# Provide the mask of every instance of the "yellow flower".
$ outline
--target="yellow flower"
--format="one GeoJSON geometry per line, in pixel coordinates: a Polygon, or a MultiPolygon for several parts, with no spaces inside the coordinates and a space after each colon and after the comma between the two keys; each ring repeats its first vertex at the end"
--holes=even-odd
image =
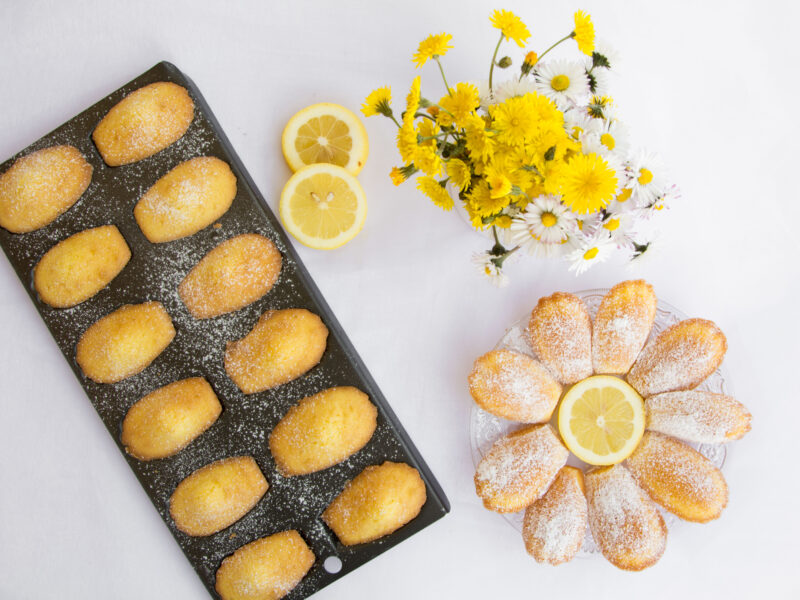
{"type": "Polygon", "coordinates": [[[526,25],[513,12],[504,10],[495,10],[490,18],[491,24],[502,32],[506,39],[516,42],[519,47],[524,47],[525,43],[531,35],[526,25]]]}
{"type": "Polygon", "coordinates": [[[404,125],[413,123],[417,111],[419,107],[421,94],[420,87],[420,77],[416,76],[412,82],[411,88],[407,97],[407,107],[403,117],[403,121],[404,125]]]}
{"type": "Polygon", "coordinates": [[[457,127],[463,128],[467,122],[469,116],[476,110],[480,103],[479,94],[478,90],[474,85],[466,83],[457,83],[451,95],[444,96],[439,102],[440,110],[437,115],[437,121],[444,126],[450,126],[454,121],[457,127]]]}
{"type": "Polygon", "coordinates": [[[574,212],[580,214],[594,213],[605,207],[614,198],[618,181],[615,172],[599,154],[577,154],[571,157],[567,163],[561,177],[561,188],[562,202],[574,212]]]}
{"type": "Polygon", "coordinates": [[[524,59],[524,63],[532,67],[538,62],[538,57],[537,52],[531,51],[526,54],[524,59]]]}
{"type": "Polygon", "coordinates": [[[579,51],[587,55],[591,56],[594,50],[595,36],[594,28],[590,16],[583,11],[579,10],[574,15],[575,29],[574,27],[573,36],[577,43],[579,51]]]}
{"type": "Polygon", "coordinates": [[[466,146],[471,159],[477,166],[491,159],[494,151],[494,142],[488,134],[486,130],[486,123],[483,118],[477,115],[473,115],[468,121],[465,127],[466,137],[466,146]]]}
{"type": "Polygon", "coordinates": [[[536,115],[526,97],[510,97],[502,103],[493,105],[489,107],[494,129],[498,130],[496,137],[498,142],[513,145],[523,145],[527,134],[536,126],[536,115]]]}
{"type": "Polygon", "coordinates": [[[461,190],[465,190],[469,187],[471,180],[471,174],[469,166],[461,160],[457,159],[450,159],[446,164],[446,171],[453,184],[461,190]]]}
{"type": "Polygon", "coordinates": [[[397,167],[393,167],[390,172],[390,177],[394,185],[398,186],[403,183],[407,179],[404,173],[401,169],[397,167]]]}
{"type": "Polygon", "coordinates": [[[490,195],[492,199],[502,198],[510,193],[512,188],[512,184],[508,177],[501,173],[492,173],[487,178],[490,189],[490,195]]]}
{"type": "Polygon", "coordinates": [[[373,91],[368,95],[363,104],[361,110],[365,117],[368,117],[379,114],[389,116],[393,113],[390,106],[391,100],[391,87],[381,87],[373,91]]]}
{"type": "Polygon", "coordinates": [[[435,176],[441,174],[442,164],[441,159],[436,152],[436,147],[429,144],[421,144],[415,150],[413,160],[414,165],[429,176],[435,176]]]}
{"type": "Polygon", "coordinates": [[[426,195],[438,206],[444,210],[448,211],[452,209],[454,205],[453,199],[444,187],[434,178],[430,176],[421,176],[417,178],[417,188],[426,195]]]}
{"type": "Polygon", "coordinates": [[[510,202],[510,197],[506,196],[495,198],[492,197],[489,185],[486,180],[482,179],[470,190],[468,198],[472,204],[472,208],[479,217],[488,217],[499,214],[510,202]]]}
{"type": "Polygon", "coordinates": [[[414,154],[417,148],[417,133],[414,128],[412,122],[404,123],[398,131],[397,138],[397,147],[401,157],[405,165],[411,164],[414,159],[414,154]]]}
{"type": "Polygon", "coordinates": [[[445,33],[440,34],[434,34],[430,35],[420,43],[417,51],[413,56],[412,60],[418,68],[424,65],[427,61],[436,57],[445,55],[452,47],[449,43],[453,36],[445,33]]]}
{"type": "Polygon", "coordinates": [[[507,215],[501,215],[496,217],[492,223],[494,225],[502,229],[509,229],[512,223],[512,218],[507,215]]]}

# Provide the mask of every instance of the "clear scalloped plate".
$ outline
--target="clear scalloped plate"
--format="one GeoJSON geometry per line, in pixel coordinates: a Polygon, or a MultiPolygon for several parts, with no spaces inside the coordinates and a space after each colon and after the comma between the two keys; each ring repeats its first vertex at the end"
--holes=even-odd
{"type": "MultiPolygon", "coordinates": [[[[470,422],[471,451],[474,465],[477,465],[494,442],[503,435],[519,427],[519,423],[496,417],[473,404],[470,422]]],[[[533,356],[533,351],[530,347],[523,332],[529,319],[527,314],[510,326],[497,344],[494,349],[511,349],[533,356]]],[[[654,325],[648,340],[669,326],[687,318],[684,313],[662,300],[658,300],[657,309],[654,325]]],[[[729,377],[724,367],[720,367],[696,389],[733,395],[729,377]]],[[[594,319],[602,299],[609,290],[604,288],[574,292],[586,305],[590,315],[594,319]]],[[[689,443],[719,468],[722,468],[726,455],[726,445],[698,444],[689,443]]],[[[600,553],[587,527],[585,540],[577,556],[590,556],[600,553]]],[[[524,510],[519,512],[502,514],[502,517],[518,531],[522,531],[524,510]]],[[[669,530],[679,525],[681,520],[670,513],[662,510],[665,522],[669,530]]],[[[588,466],[571,454],[567,463],[584,469],[588,466]]],[[[556,410],[554,416],[551,422],[555,426],[556,410]]]]}

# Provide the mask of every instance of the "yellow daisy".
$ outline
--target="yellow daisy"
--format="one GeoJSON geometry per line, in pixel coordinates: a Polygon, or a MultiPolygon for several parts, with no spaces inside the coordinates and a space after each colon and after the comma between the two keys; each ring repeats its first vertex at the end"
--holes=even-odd
{"type": "Polygon", "coordinates": [[[562,202],[576,214],[587,214],[596,212],[608,205],[615,195],[618,181],[615,171],[611,167],[599,154],[575,154],[569,160],[560,176],[562,202]]]}
{"type": "Polygon", "coordinates": [[[482,179],[471,190],[469,194],[469,199],[476,214],[481,217],[490,217],[499,213],[510,204],[510,196],[505,196],[493,199],[489,185],[486,180],[482,179]]]}
{"type": "Polygon", "coordinates": [[[407,179],[402,169],[398,167],[393,167],[390,172],[390,177],[394,185],[398,186],[403,183],[407,179]]]}
{"type": "Polygon", "coordinates": [[[440,110],[437,115],[437,121],[443,125],[448,126],[455,122],[457,127],[463,128],[467,122],[468,117],[477,109],[480,104],[479,93],[477,87],[468,83],[458,83],[452,91],[452,95],[446,95],[439,102],[440,110]]]}
{"type": "Polygon", "coordinates": [[[454,205],[453,199],[441,183],[431,176],[421,176],[417,178],[417,188],[432,200],[434,204],[447,211],[451,210],[454,205]]]}
{"type": "Polygon", "coordinates": [[[498,142],[512,145],[522,145],[527,135],[536,125],[536,114],[528,101],[523,97],[510,97],[502,103],[493,105],[489,107],[493,128],[497,130],[496,138],[498,142]]]}
{"type": "Polygon", "coordinates": [[[412,82],[411,88],[407,97],[407,107],[403,117],[403,124],[412,124],[419,106],[421,94],[420,87],[421,83],[418,75],[412,82]]]}
{"type": "Polygon", "coordinates": [[[471,174],[469,166],[464,161],[457,159],[449,159],[446,164],[446,171],[452,183],[461,190],[465,190],[469,187],[471,180],[471,174]]]}
{"type": "Polygon", "coordinates": [[[397,138],[397,148],[405,165],[411,164],[414,159],[414,154],[417,148],[417,133],[414,128],[412,122],[404,122],[402,126],[398,131],[397,138]]]}
{"type": "Polygon", "coordinates": [[[486,123],[483,118],[477,115],[473,115],[468,121],[465,127],[466,137],[466,146],[471,159],[476,165],[489,161],[493,155],[494,149],[494,142],[488,134],[486,130],[486,123]]]}
{"type": "Polygon", "coordinates": [[[587,55],[591,56],[594,50],[595,38],[595,33],[593,24],[590,16],[580,9],[574,15],[575,29],[574,27],[573,36],[577,43],[579,51],[587,55]]]}
{"type": "Polygon", "coordinates": [[[513,12],[504,10],[495,10],[490,18],[491,24],[502,32],[506,39],[514,41],[519,47],[523,47],[530,36],[531,35],[526,25],[513,12]]]}
{"type": "Polygon", "coordinates": [[[413,56],[412,60],[418,68],[422,66],[429,60],[446,54],[452,47],[449,43],[452,39],[452,35],[444,33],[439,34],[434,34],[430,35],[420,43],[417,51],[413,56]]]}
{"type": "Polygon", "coordinates": [[[512,188],[512,183],[508,177],[501,173],[493,173],[488,176],[487,179],[490,189],[490,195],[492,199],[502,198],[510,193],[512,188]]]}
{"type": "Polygon", "coordinates": [[[381,114],[388,116],[392,115],[392,110],[390,106],[391,100],[391,88],[387,86],[381,87],[373,91],[368,95],[363,104],[361,110],[365,117],[369,117],[374,115],[381,114]]]}
{"type": "Polygon", "coordinates": [[[435,145],[426,144],[417,146],[414,152],[413,161],[414,165],[429,176],[436,176],[440,174],[442,169],[442,162],[440,156],[437,154],[435,145]]]}

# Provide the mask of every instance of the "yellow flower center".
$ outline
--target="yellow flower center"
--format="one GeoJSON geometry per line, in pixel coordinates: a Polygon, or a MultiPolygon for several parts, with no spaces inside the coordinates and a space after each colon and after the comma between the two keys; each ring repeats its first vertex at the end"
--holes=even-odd
{"type": "Polygon", "coordinates": [[[586,260],[591,260],[595,258],[599,252],[599,249],[595,247],[588,249],[584,254],[583,257],[586,260]]]}
{"type": "Polygon", "coordinates": [[[557,223],[557,219],[555,215],[549,212],[544,212],[541,217],[541,222],[543,226],[548,228],[553,226],[557,223]]]}
{"type": "Polygon", "coordinates": [[[489,266],[487,266],[489,265],[485,266],[484,271],[487,276],[491,276],[491,270],[489,266]]]}
{"type": "Polygon", "coordinates": [[[620,220],[617,218],[613,218],[606,222],[603,226],[605,228],[610,231],[615,231],[613,230],[619,229],[618,228],[620,224],[620,220]]]}
{"type": "Polygon", "coordinates": [[[568,76],[564,75],[557,75],[551,79],[551,86],[553,90],[561,92],[567,89],[570,84],[570,80],[568,76]]]}
{"type": "Polygon", "coordinates": [[[601,144],[605,146],[607,149],[612,150],[615,148],[615,140],[612,135],[608,133],[603,133],[600,138],[601,144]]]}
{"type": "Polygon", "coordinates": [[[519,118],[515,117],[510,120],[510,124],[514,127],[518,127],[520,125],[520,121],[519,118]]]}
{"type": "Polygon", "coordinates": [[[632,189],[630,188],[625,188],[627,189],[623,189],[621,193],[617,196],[617,201],[621,203],[623,203],[630,199],[630,198],[632,194],[632,189]]]}
{"type": "Polygon", "coordinates": [[[642,168],[639,173],[638,182],[642,185],[646,185],[650,183],[653,179],[653,175],[651,171],[645,168],[642,168]]]}

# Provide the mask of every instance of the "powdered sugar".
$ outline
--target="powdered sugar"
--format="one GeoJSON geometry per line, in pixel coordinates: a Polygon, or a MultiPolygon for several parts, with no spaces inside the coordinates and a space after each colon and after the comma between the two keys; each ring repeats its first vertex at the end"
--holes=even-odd
{"type": "Polygon", "coordinates": [[[645,403],[647,414],[647,429],[674,436],[684,440],[700,443],[715,444],[723,443],[739,438],[750,429],[750,416],[745,407],[730,396],[701,391],[664,392],[647,399],[645,403]]]}

